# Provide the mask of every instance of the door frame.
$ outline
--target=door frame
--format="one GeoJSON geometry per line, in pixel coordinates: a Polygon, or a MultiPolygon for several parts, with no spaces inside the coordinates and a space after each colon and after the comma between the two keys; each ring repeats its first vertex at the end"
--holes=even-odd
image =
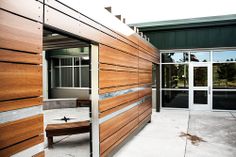
{"type": "Polygon", "coordinates": [[[189,109],[192,110],[199,110],[212,111],[212,64],[208,62],[204,62],[200,63],[199,62],[195,63],[189,63],[189,109]],[[207,80],[208,84],[207,87],[194,87],[193,82],[194,76],[193,71],[194,67],[207,67],[207,80]],[[208,101],[207,105],[201,104],[194,104],[194,90],[207,90],[208,96],[208,101]]]}

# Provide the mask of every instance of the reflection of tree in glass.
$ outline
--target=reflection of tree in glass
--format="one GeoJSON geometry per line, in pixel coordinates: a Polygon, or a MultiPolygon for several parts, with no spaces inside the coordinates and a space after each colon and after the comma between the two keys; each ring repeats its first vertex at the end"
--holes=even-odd
{"type": "Polygon", "coordinates": [[[207,86],[207,68],[203,67],[196,67],[198,68],[194,68],[194,86],[207,86]]]}
{"type": "Polygon", "coordinates": [[[219,68],[217,70],[218,76],[220,80],[225,80],[226,87],[227,85],[228,87],[228,83],[231,81],[235,81],[234,80],[236,76],[236,71],[235,64],[233,63],[221,63],[223,64],[219,64],[219,68]]]}
{"type": "Polygon", "coordinates": [[[164,55],[162,55],[164,63],[165,62],[172,62],[170,63],[175,62],[184,62],[188,61],[188,53],[184,52],[176,52],[178,53],[174,52],[172,53],[164,53],[164,55]]]}
{"type": "Polygon", "coordinates": [[[173,62],[173,60],[171,56],[175,55],[173,54],[175,53],[168,53],[167,55],[163,55],[165,56],[164,61],[167,62],[173,62]]]}

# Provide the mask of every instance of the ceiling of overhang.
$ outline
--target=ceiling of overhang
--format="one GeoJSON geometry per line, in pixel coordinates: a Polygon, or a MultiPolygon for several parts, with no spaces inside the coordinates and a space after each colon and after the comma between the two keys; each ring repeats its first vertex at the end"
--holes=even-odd
{"type": "Polygon", "coordinates": [[[43,35],[43,49],[46,50],[58,49],[71,48],[81,47],[85,47],[89,46],[89,43],[81,40],[69,37],[59,34],[46,30],[44,30],[43,35]]]}

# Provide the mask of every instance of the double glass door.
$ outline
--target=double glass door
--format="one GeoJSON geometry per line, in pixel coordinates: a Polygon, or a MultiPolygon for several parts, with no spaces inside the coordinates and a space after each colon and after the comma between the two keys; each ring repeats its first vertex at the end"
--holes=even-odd
{"type": "Polygon", "coordinates": [[[191,111],[192,110],[210,110],[212,109],[211,104],[211,93],[212,95],[211,82],[212,79],[211,74],[211,65],[208,63],[190,63],[190,67],[189,71],[190,77],[189,83],[190,87],[190,97],[189,102],[191,111]]]}

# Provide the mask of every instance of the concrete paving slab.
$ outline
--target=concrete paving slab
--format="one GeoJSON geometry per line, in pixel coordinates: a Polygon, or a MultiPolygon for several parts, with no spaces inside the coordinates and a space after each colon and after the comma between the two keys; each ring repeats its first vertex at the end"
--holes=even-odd
{"type": "Polygon", "coordinates": [[[188,121],[189,112],[181,110],[163,110],[159,113],[153,112],[152,118],[152,122],[145,127],[142,131],[129,142],[119,151],[113,156],[118,157],[145,157],[143,156],[150,157],[173,157],[173,153],[176,157],[180,156],[184,156],[185,150],[186,138],[180,138],[179,136],[181,131],[187,131],[188,121]]]}
{"type": "Polygon", "coordinates": [[[235,157],[236,155],[236,121],[229,112],[211,112],[195,111],[191,111],[190,114],[189,130],[188,133],[192,135],[195,135],[201,138],[207,142],[200,142],[199,144],[195,145],[194,145],[188,140],[186,148],[186,157],[235,157]]]}
{"type": "Polygon", "coordinates": [[[231,114],[234,115],[232,116],[236,118],[236,112],[231,112],[231,114]]]}

